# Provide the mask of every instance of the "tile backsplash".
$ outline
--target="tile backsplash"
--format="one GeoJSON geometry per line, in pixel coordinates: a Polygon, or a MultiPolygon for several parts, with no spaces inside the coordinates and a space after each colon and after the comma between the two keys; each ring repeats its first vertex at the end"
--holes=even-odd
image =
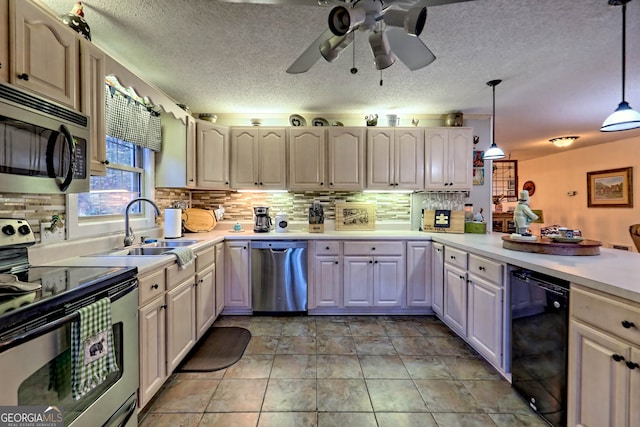
{"type": "Polygon", "coordinates": [[[40,222],[51,222],[53,215],[59,215],[63,220],[66,209],[66,199],[64,194],[31,194],[8,193],[4,194],[0,194],[0,217],[5,218],[11,218],[26,219],[32,229],[37,242],[39,242],[41,233],[40,226],[40,222]]]}
{"type": "Polygon", "coordinates": [[[235,221],[251,221],[253,217],[253,206],[269,206],[273,215],[281,211],[287,213],[291,221],[308,221],[308,209],[314,201],[320,202],[324,209],[326,219],[330,220],[335,219],[335,202],[376,203],[376,221],[410,222],[411,213],[411,195],[406,193],[385,193],[318,191],[275,193],[255,192],[205,191],[195,190],[187,191],[163,188],[156,191],[156,198],[161,208],[170,207],[174,201],[180,200],[188,202],[191,207],[198,208],[214,209],[221,205],[225,208],[225,219],[235,221]]]}

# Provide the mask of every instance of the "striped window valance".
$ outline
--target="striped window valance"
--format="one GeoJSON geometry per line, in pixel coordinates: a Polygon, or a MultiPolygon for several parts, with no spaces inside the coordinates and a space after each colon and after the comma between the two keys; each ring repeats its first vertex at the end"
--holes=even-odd
{"type": "Polygon", "coordinates": [[[161,132],[161,120],[159,114],[146,105],[136,100],[109,84],[105,84],[105,109],[106,129],[107,135],[130,142],[139,146],[147,148],[156,151],[161,151],[161,145],[162,141],[161,132]]]}

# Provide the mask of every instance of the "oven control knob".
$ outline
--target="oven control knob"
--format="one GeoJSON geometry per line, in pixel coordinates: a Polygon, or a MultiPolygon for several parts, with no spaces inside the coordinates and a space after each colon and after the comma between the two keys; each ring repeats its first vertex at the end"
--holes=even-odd
{"type": "Polygon", "coordinates": [[[6,235],[10,236],[15,234],[16,230],[15,229],[12,225],[6,225],[2,227],[2,232],[6,235]]]}
{"type": "Polygon", "coordinates": [[[25,224],[22,225],[18,227],[18,232],[22,235],[26,235],[30,234],[31,230],[29,226],[25,224]]]}

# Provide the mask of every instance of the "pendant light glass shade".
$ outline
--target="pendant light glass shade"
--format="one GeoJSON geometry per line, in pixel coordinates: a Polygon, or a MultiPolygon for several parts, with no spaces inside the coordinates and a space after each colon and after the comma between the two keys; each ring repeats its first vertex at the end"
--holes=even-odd
{"type": "Polygon", "coordinates": [[[493,88],[493,114],[492,139],[492,143],[489,149],[483,154],[483,159],[488,160],[498,160],[504,158],[505,154],[503,150],[498,147],[495,141],[495,86],[501,83],[501,80],[493,80],[486,83],[493,88]]]}
{"type": "Polygon", "coordinates": [[[626,63],[626,5],[630,0],[609,0],[609,5],[622,5],[622,100],[615,111],[607,117],[600,129],[603,132],[610,132],[621,131],[640,128],[640,114],[631,108],[625,98],[625,85],[626,63]]]}

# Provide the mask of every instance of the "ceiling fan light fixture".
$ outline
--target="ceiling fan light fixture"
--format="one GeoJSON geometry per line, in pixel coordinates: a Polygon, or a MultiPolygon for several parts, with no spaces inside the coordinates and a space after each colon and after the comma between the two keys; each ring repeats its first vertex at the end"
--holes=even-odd
{"type": "Polygon", "coordinates": [[[609,0],[609,4],[615,6],[622,6],[622,100],[615,111],[605,119],[600,129],[601,132],[614,132],[640,128],[640,114],[631,108],[625,98],[626,53],[626,4],[632,0],[609,0]]]}
{"type": "Polygon", "coordinates": [[[558,147],[565,147],[570,146],[573,142],[579,138],[579,136],[561,136],[563,137],[558,137],[550,139],[549,141],[558,147]]]}
{"type": "Polygon", "coordinates": [[[353,8],[349,8],[342,6],[337,6],[330,11],[328,19],[328,24],[332,33],[337,36],[342,36],[353,30],[356,27],[364,22],[366,18],[366,9],[359,7],[353,8]]]}
{"type": "Polygon", "coordinates": [[[422,32],[425,26],[427,17],[427,7],[415,7],[408,10],[404,10],[395,8],[389,8],[385,13],[382,20],[389,26],[405,28],[404,29],[408,35],[419,36],[422,32]]]}
{"type": "Polygon", "coordinates": [[[319,48],[322,56],[327,62],[333,62],[339,55],[354,39],[353,33],[349,33],[343,36],[334,36],[325,41],[321,43],[319,48]]]}
{"type": "Polygon", "coordinates": [[[501,80],[498,79],[487,82],[487,85],[492,87],[493,97],[493,112],[492,116],[493,120],[492,133],[492,143],[489,149],[483,154],[483,159],[488,160],[498,160],[504,158],[505,154],[503,150],[498,147],[495,141],[495,87],[503,81],[501,80]]]}
{"type": "Polygon", "coordinates": [[[396,57],[391,50],[386,32],[382,31],[383,32],[374,32],[370,34],[369,41],[375,64],[377,70],[382,70],[388,68],[396,62],[396,57]]]}

